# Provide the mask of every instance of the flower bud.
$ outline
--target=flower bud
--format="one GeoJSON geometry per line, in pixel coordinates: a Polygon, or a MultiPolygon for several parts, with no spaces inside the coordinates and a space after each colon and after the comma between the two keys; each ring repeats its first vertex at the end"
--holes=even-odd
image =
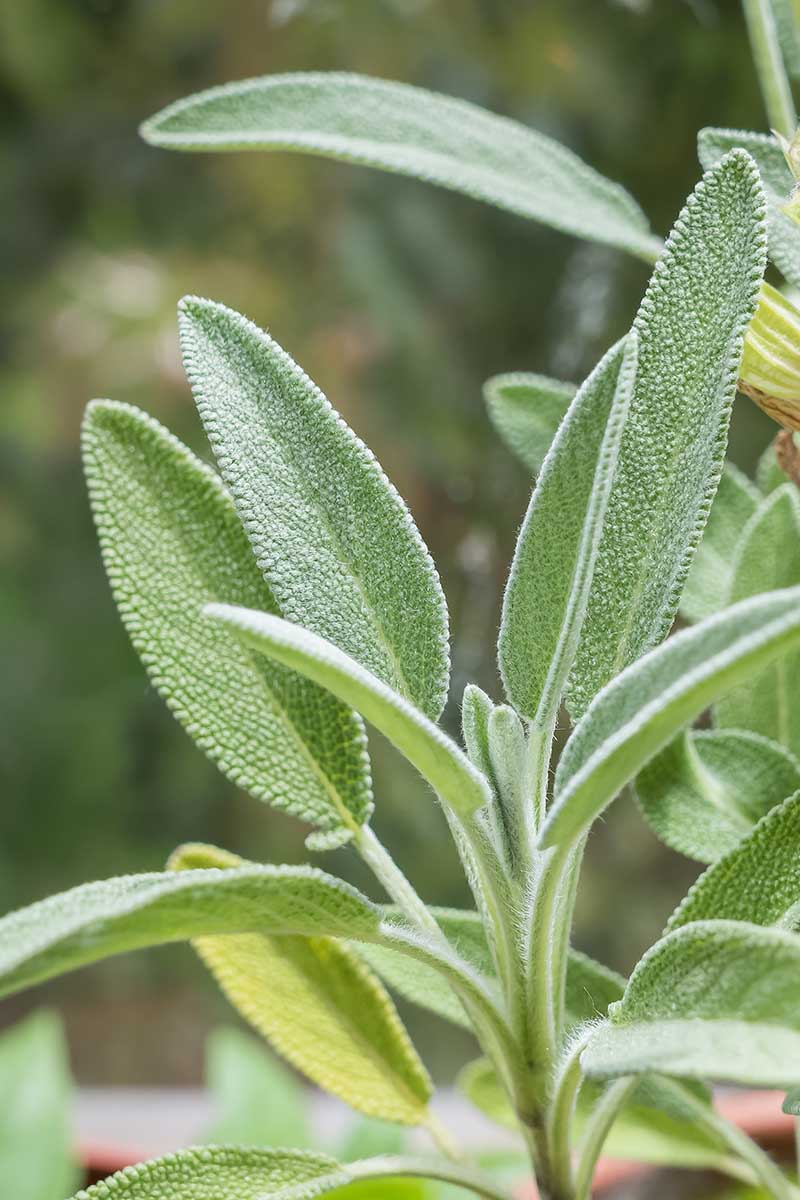
{"type": "Polygon", "coordinates": [[[773,419],[786,429],[800,430],[800,310],[771,285],[763,283],[758,306],[745,336],[744,351],[740,370],[739,389],[747,395],[773,419]]]}

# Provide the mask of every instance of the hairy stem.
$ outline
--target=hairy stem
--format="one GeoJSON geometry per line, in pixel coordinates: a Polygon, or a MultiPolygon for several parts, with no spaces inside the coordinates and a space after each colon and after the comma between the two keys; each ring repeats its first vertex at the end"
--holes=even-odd
{"type": "Polygon", "coordinates": [[[592,1031],[588,1029],[582,1036],[576,1039],[561,1067],[556,1081],[552,1103],[549,1108],[547,1123],[547,1136],[551,1165],[551,1172],[558,1187],[566,1195],[571,1195],[573,1187],[573,1172],[571,1134],[576,1102],[583,1078],[580,1062],[580,1056],[592,1031]]]}
{"type": "Polygon", "coordinates": [[[792,94],[781,52],[770,0],[743,0],[743,4],[752,50],[770,126],[790,140],[794,135],[797,121],[792,94]]]}
{"type": "Polygon", "coordinates": [[[412,924],[431,935],[438,941],[444,940],[444,935],[432,914],[374,833],[369,825],[361,826],[354,838],[355,846],[364,861],[370,868],[389,896],[395,901],[412,924]]]}
{"type": "Polygon", "coordinates": [[[402,1156],[382,1156],[347,1165],[346,1171],[352,1180],[372,1180],[377,1178],[416,1177],[435,1179],[471,1190],[491,1200],[513,1200],[510,1193],[498,1187],[492,1177],[474,1168],[438,1160],[419,1159],[402,1156]]]}

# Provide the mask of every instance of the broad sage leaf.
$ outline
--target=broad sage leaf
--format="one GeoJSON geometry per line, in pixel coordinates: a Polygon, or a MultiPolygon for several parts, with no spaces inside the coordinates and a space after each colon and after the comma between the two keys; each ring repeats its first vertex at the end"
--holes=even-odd
{"type": "Polygon", "coordinates": [[[10,994],[54,976],[119,953],[204,936],[250,933],[380,939],[381,911],[354,888],[315,868],[254,865],[226,871],[203,869],[134,875],[86,884],[14,912],[0,920],[0,996],[10,994]]]}
{"type": "Polygon", "coordinates": [[[780,745],[756,734],[728,729],[724,731],[686,731],[655,757],[636,778],[636,796],[645,818],[659,837],[670,847],[701,862],[712,863],[733,849],[764,815],[800,787],[800,763],[780,745]]]}
{"type": "Polygon", "coordinates": [[[483,390],[489,416],[495,428],[508,447],[534,476],[538,474],[559,427],[576,393],[576,386],[536,374],[512,373],[492,377],[486,382],[483,390]]]}
{"type": "Polygon", "coordinates": [[[766,258],[765,203],[756,166],[747,154],[736,150],[703,177],[678,218],[633,324],[639,338],[638,369],[592,583],[588,607],[568,694],[570,712],[579,718],[596,692],[667,635],[720,478],[745,329],[754,312],[766,258]]]}
{"type": "Polygon", "coordinates": [[[734,148],[741,148],[751,155],[758,167],[768,203],[768,227],[769,255],[786,279],[796,287],[800,287],[800,226],[781,210],[789,201],[794,185],[794,180],[781,148],[774,136],[745,131],[716,128],[702,129],[698,135],[698,156],[705,170],[711,168],[734,148]]]}
{"type": "Polygon", "coordinates": [[[589,1077],[602,1078],[653,1071],[672,1076],[708,1079],[765,1087],[789,1088],[795,1085],[800,1054],[800,1008],[797,981],[800,976],[800,937],[793,933],[737,921],[711,920],[690,923],[670,933],[647,952],[634,971],[623,999],[612,1011],[611,1020],[599,1027],[582,1056],[582,1064],[589,1077]]]}
{"type": "MultiPolygon", "coordinates": [[[[797,486],[787,482],[766,498],[741,533],[738,552],[733,564],[729,602],[735,602],[768,590],[791,587],[800,583],[800,501],[797,486]]],[[[715,724],[722,728],[747,729],[773,739],[800,756],[800,695],[800,652],[780,657],[763,673],[721,699],[714,711],[715,724]]]]}
{"type": "Polygon", "coordinates": [[[406,699],[336,646],[313,633],[270,614],[227,605],[213,604],[205,610],[207,616],[241,638],[244,643],[328,689],[341,700],[357,710],[394,744],[428,781],[440,797],[457,812],[468,813],[480,808],[492,798],[489,785],[456,744],[406,699]]]}
{"type": "Polygon", "coordinates": [[[746,921],[756,925],[773,926],[800,932],[800,789],[765,816],[743,841],[701,875],[670,919],[667,929],[672,930],[696,921],[719,920],[746,921]]]}
{"type": "Polygon", "coordinates": [[[127,405],[96,401],[87,411],[83,433],[83,449],[91,501],[107,572],[121,616],[153,683],[187,731],[229,778],[258,798],[310,822],[343,842],[368,819],[373,808],[364,724],[349,708],[296,674],[244,648],[228,630],[200,617],[205,604],[215,600],[235,601],[277,613],[274,597],[261,577],[234,508],[219,478],[155,420],[127,405]]]}
{"type": "Polygon", "coordinates": [[[565,747],[556,774],[554,802],[540,836],[541,846],[571,846],[614,798],[677,733],[717,699],[771,663],[800,647],[800,588],[792,588],[744,601],[673,637],[628,668],[597,696],[565,747]]]}
{"type": "Polygon", "coordinates": [[[17,1200],[59,1200],[74,1187],[78,1177],[78,1168],[74,1153],[71,1102],[72,1089],[66,1041],[59,1018],[52,1012],[40,1011],[4,1031],[0,1037],[0,1093],[5,1101],[0,1112],[0,1169],[7,1194],[17,1200]]]}
{"type": "Polygon", "coordinates": [[[338,159],[410,176],[456,191],[576,236],[618,247],[651,262],[660,249],[639,206],[620,185],[608,181],[555,141],[512,120],[495,115],[472,104],[412,86],[357,75],[331,72],[268,76],[217,87],[172,104],[142,125],[142,136],[153,145],[180,150],[292,150],[338,159]]]}
{"type": "Polygon", "coordinates": [[[685,620],[694,623],[718,612],[728,601],[733,565],[741,538],[742,530],[754,513],[760,499],[759,491],[742,472],[726,461],[702,537],[694,556],[680,601],[680,613],[685,620]]]}
{"type": "MultiPolygon", "coordinates": [[[[271,936],[262,933],[195,938],[193,945],[234,1007],[279,1053],[316,1084],[366,1115],[410,1125],[425,1124],[433,1086],[384,987],[361,959],[349,946],[331,937],[271,936]]],[[[204,854],[207,867],[225,870],[235,869],[236,857],[206,846],[204,854]]],[[[192,846],[186,860],[195,864],[201,849],[192,846]]],[[[180,870],[183,859],[179,852],[172,860],[173,869],[180,870]]]]}
{"type": "Polygon", "coordinates": [[[310,379],[268,335],[243,317],[218,303],[187,297],[180,304],[179,319],[186,370],[207,434],[261,569],[285,617],[331,641],[435,720],[446,699],[449,671],[448,621],[445,601],[433,562],[405,505],[370,451],[353,433],[310,379]]]}
{"type": "Polygon", "coordinates": [[[518,540],[504,598],[497,657],[506,692],[516,709],[547,731],[555,718],[566,679],[572,665],[585,612],[636,375],[637,339],[635,333],[608,353],[579,390],[559,428],[538,478],[518,540]]]}

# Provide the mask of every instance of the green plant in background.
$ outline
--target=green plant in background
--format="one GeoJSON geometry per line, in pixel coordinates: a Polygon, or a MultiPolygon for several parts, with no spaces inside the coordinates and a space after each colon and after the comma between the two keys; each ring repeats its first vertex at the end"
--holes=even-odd
{"type": "MultiPolygon", "coordinates": [[[[125,1173],[130,1198],[314,1197],[357,1182],[420,1176],[501,1198],[505,1181],[473,1163],[431,1110],[432,1085],[383,984],[475,1033],[482,1056],[464,1071],[463,1086],[477,1104],[520,1133],[544,1200],[586,1200],[603,1143],[653,1161],[713,1167],[784,1200],[799,1193],[764,1153],[716,1112],[705,1079],[793,1089],[800,1055],[800,886],[795,865],[800,834],[800,780],[793,684],[800,639],[797,495],[766,463],[760,491],[722,463],[736,379],[753,367],[764,303],[743,352],[769,252],[790,283],[800,280],[800,228],[783,211],[794,185],[777,140],[706,130],[699,145],[706,170],[661,251],[634,201],[546,138],[454,100],[358,77],[305,75],[234,84],[174,105],[144,127],[148,140],[182,149],[303,149],[419,176],[657,263],[633,326],[576,391],[540,377],[503,376],[486,388],[495,423],[538,476],[520,534],[504,599],[497,656],[507,702],[498,705],[472,684],[463,693],[464,751],[436,724],[448,689],[448,616],[435,568],[407,509],[374,458],[308,378],[267,334],[223,305],[190,297],[179,308],[185,366],[220,472],[215,474],[150,417],[126,405],[95,401],[85,417],[84,450],[93,509],[117,606],[154,683],[197,744],[243,789],[311,824],[310,851],[351,844],[392,901],[381,905],[318,868],[258,865],[204,844],[179,848],[165,872],[94,883],[12,914],[0,924],[0,986],[5,994],[120,951],[189,938],[244,1018],[303,1073],[368,1116],[429,1130],[439,1156],[378,1155],[344,1162],[309,1150],[216,1148],[183,1152],[125,1173]],[[710,864],[627,982],[569,947],[583,845],[593,823],[629,785],[665,841],[710,864]],[[476,902],[474,912],[426,907],[369,826],[373,801],[364,720],[383,733],[429,782],[449,822],[476,902]],[[568,718],[573,727],[556,767],[555,736],[568,718]],[[690,627],[664,642],[681,603],[690,627]],[[690,728],[711,707],[713,729],[690,728]]],[[[791,68],[799,39],[792,5],[745,5],[772,118],[788,139],[795,123],[778,40],[791,68]]]]}
{"type": "Polygon", "coordinates": [[[73,1152],[73,1135],[71,1117],[71,1083],[65,1039],[59,1018],[51,1012],[41,1011],[3,1033],[0,1039],[0,1093],[4,1098],[0,1113],[0,1172],[8,1195],[18,1200],[61,1200],[78,1182],[78,1171],[73,1152]]]}

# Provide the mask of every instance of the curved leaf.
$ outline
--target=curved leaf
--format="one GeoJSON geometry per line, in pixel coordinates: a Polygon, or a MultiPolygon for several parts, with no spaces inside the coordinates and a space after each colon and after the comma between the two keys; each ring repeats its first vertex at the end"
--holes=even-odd
{"type": "Polygon", "coordinates": [[[0,920],[0,997],[108,956],[136,949],[217,934],[254,933],[375,939],[380,937],[381,910],[352,887],[318,869],[306,867],[252,865],[227,871],[202,869],[128,876],[86,884],[13,913],[0,920]]]}
{"type": "Polygon", "coordinates": [[[508,447],[534,475],[538,474],[559,427],[577,390],[574,385],[535,374],[511,373],[491,377],[484,385],[483,392],[490,418],[495,428],[508,447]]]}
{"type": "Polygon", "coordinates": [[[800,1002],[797,997],[800,974],[800,937],[792,933],[740,922],[716,920],[690,923],[667,935],[644,956],[631,977],[624,998],[612,1011],[611,1021],[599,1027],[581,1058],[588,1076],[602,1078],[653,1071],[668,1075],[719,1080],[764,1087],[789,1088],[795,1084],[800,1053],[800,1002]]]}
{"type": "Polygon", "coordinates": [[[350,74],[332,72],[266,76],[217,87],[172,104],[142,125],[142,136],[153,145],[180,150],[295,150],[408,175],[473,197],[580,237],[620,247],[651,262],[659,243],[650,233],[642,210],[622,187],[605,179],[560,144],[512,120],[494,115],[472,104],[412,86],[350,74]]]}
{"type": "MultiPolygon", "coordinates": [[[[800,493],[794,484],[788,482],[768,495],[740,534],[738,552],[733,564],[729,596],[730,603],[764,592],[800,584],[800,493]]],[[[749,680],[746,686],[730,692],[717,705],[714,713],[715,725],[724,728],[747,729],[770,738],[800,755],[800,691],[797,681],[800,677],[800,653],[780,657],[761,675],[749,680]]]]}
{"type": "Polygon", "coordinates": [[[788,203],[794,186],[794,180],[783,153],[774,136],[745,131],[708,127],[698,133],[698,158],[705,169],[711,168],[734,148],[742,148],[750,154],[758,166],[768,203],[769,254],[788,282],[800,288],[800,228],[793,219],[780,210],[788,203]]]}
{"type": "Polygon", "coordinates": [[[245,643],[333,692],[337,697],[355,708],[393,743],[429,782],[443,800],[457,811],[472,812],[491,800],[491,792],[487,783],[456,744],[425,716],[400,695],[337,647],[313,633],[270,614],[221,604],[207,606],[206,615],[239,636],[245,643]]]}
{"type": "Polygon", "coordinates": [[[691,629],[679,633],[628,668],[597,696],[566,745],[556,773],[556,797],[540,835],[541,846],[573,844],[624,787],[678,732],[718,698],[755,675],[767,665],[800,646],[800,588],[792,588],[743,601],[691,629]]]}
{"type": "Polygon", "coordinates": [[[232,504],[217,476],[154,420],[128,405],[97,401],[88,408],[83,428],[83,450],[91,500],[107,571],[121,616],[154,684],[191,736],[233,781],[257,797],[313,823],[343,842],[369,818],[373,806],[364,725],[352,711],[301,677],[244,649],[238,639],[218,624],[200,619],[204,605],[216,599],[237,600],[274,613],[278,611],[270,590],[262,580],[232,504]]]}
{"type": "Polygon", "coordinates": [[[770,740],[751,733],[731,731],[687,731],[669,745],[646,766],[636,779],[636,796],[644,816],[657,835],[668,845],[679,852],[705,863],[714,862],[734,848],[763,815],[800,787],[800,764],[788,751],[770,740]]]}
{"type": "Polygon", "coordinates": [[[756,166],[747,154],[736,150],[703,177],[679,216],[633,324],[639,338],[638,370],[593,578],[592,588],[568,695],[569,711],[579,717],[597,691],[668,634],[695,549],[699,541],[720,477],[745,330],[753,314],[766,259],[764,198],[756,166]]]}
{"type": "Polygon", "coordinates": [[[545,459],[519,535],[504,598],[497,656],[507,696],[518,711],[547,730],[555,718],[562,692],[574,658],[586,608],[636,375],[637,338],[635,333],[606,355],[577,393],[545,459]]]}
{"type": "Polygon", "coordinates": [[[790,798],[766,815],[743,841],[700,876],[671,917],[668,926],[669,931],[695,921],[725,919],[800,931],[800,791],[796,791],[790,798]]]}
{"type": "Polygon", "coordinates": [[[184,363],[203,423],[259,565],[284,616],[332,642],[435,720],[446,699],[449,671],[448,621],[445,601],[433,562],[405,505],[366,446],[353,433],[314,384],[266,332],[223,305],[189,296],[180,302],[179,317],[184,363]]]}

